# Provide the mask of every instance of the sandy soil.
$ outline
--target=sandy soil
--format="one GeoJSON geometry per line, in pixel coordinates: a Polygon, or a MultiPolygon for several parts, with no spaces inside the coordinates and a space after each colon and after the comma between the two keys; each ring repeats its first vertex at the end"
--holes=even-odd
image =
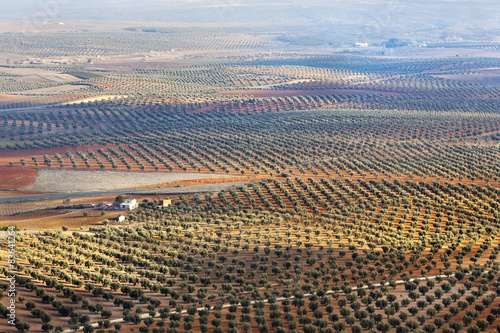
{"type": "Polygon", "coordinates": [[[106,191],[132,188],[166,182],[180,180],[212,178],[230,178],[234,176],[212,174],[190,173],[157,173],[135,172],[99,171],[52,170],[40,170],[32,185],[25,188],[27,191],[46,192],[59,192],[68,193],[83,192],[106,191]]]}

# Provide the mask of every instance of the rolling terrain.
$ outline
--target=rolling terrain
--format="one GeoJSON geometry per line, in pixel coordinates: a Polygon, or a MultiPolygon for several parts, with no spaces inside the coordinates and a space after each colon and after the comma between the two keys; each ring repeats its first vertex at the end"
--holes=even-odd
{"type": "Polygon", "coordinates": [[[498,84],[498,43],[429,45],[430,57],[388,57],[349,52],[313,52],[268,34],[180,28],[150,31],[139,26],[110,32],[44,32],[24,38],[21,48],[13,48],[12,40],[21,36],[0,35],[0,49],[24,55],[0,66],[0,220],[2,233],[0,289],[2,293],[0,331],[13,331],[8,322],[8,270],[16,270],[16,330],[34,332],[324,332],[491,332],[500,329],[500,268],[497,258],[500,251],[500,88],[498,84]],[[101,202],[117,200],[131,192],[141,204],[133,211],[101,211],[101,202]],[[489,51],[496,57],[440,57],[440,47],[489,51]],[[14,228],[16,262],[9,266],[8,227],[14,228]],[[157,207],[165,198],[173,201],[169,207],[157,207]]]}

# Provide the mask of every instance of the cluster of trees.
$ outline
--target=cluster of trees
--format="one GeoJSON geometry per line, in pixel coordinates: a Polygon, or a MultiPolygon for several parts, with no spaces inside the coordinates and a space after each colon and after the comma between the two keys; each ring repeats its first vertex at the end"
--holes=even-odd
{"type": "MultiPolygon", "coordinates": [[[[448,239],[448,248],[442,248],[439,243],[419,241],[409,254],[400,246],[379,245],[377,238],[367,238],[374,250],[361,249],[340,235],[359,239],[391,223],[396,216],[415,222],[409,213],[414,209],[413,217],[422,208],[426,216],[434,213],[425,201],[399,201],[401,212],[394,214],[385,205],[398,203],[379,204],[371,222],[363,222],[360,216],[344,221],[345,216],[330,213],[324,216],[242,209],[220,214],[216,208],[188,213],[186,208],[189,203],[184,197],[181,205],[163,210],[154,209],[146,202],[129,219],[144,222],[134,226],[109,226],[93,229],[91,234],[79,232],[67,237],[59,232],[47,232],[43,235],[23,236],[23,252],[30,258],[29,265],[18,265],[18,269],[32,279],[21,279],[20,284],[35,293],[43,302],[52,304],[54,310],[40,311],[36,301],[32,310],[47,331],[53,329],[50,318],[66,317],[70,326],[89,326],[91,313],[99,313],[103,319],[102,327],[111,327],[108,321],[117,308],[121,308],[126,322],[147,327],[161,322],[139,316],[144,310],[153,318],[157,313],[172,330],[182,325],[189,330],[197,313],[193,310],[207,303],[214,305],[198,316],[203,331],[225,327],[261,331],[285,329],[319,330],[326,327],[364,329],[374,328],[382,332],[395,328],[401,331],[420,328],[426,330],[453,328],[459,324],[465,327],[491,328],[500,312],[494,307],[499,278],[499,268],[495,260],[500,250],[487,235],[495,230],[485,231],[483,241],[472,234],[477,231],[471,211],[469,223],[462,212],[458,219],[459,230],[472,230],[471,237],[475,242],[468,244],[469,238],[448,239]],[[411,277],[419,276],[418,268],[426,266],[421,275],[432,274],[442,267],[444,276],[422,281],[411,277]],[[403,279],[407,297],[399,300],[395,295],[396,279],[403,279]],[[217,317],[217,302],[233,304],[227,317],[217,317]],[[482,269],[467,253],[476,248],[479,260],[490,257],[482,269]],[[77,290],[82,286],[94,296],[86,300],[77,290]],[[62,306],[62,297],[70,299],[74,306],[62,306]],[[239,253],[248,253],[252,260],[240,260],[239,253]],[[477,318],[483,311],[491,311],[485,319],[477,318]],[[387,286],[375,287],[375,282],[386,282],[387,286]],[[428,255],[421,254],[430,244],[431,250],[428,255]],[[207,317],[222,319],[212,323],[207,317]],[[353,288],[357,283],[368,288],[353,288]],[[263,315],[261,311],[271,314],[271,319],[263,315]],[[181,312],[188,305],[188,314],[181,312]]],[[[402,197],[414,190],[428,189],[384,182],[364,182],[356,188],[361,193],[381,196],[401,190],[402,197]]],[[[224,191],[217,197],[223,202],[239,197],[238,190],[231,190],[229,198],[224,191]]],[[[354,195],[352,183],[336,185],[339,189],[350,188],[348,196],[354,195]]],[[[262,186],[262,195],[271,195],[270,189],[277,191],[274,187],[262,186]]],[[[492,188],[479,192],[477,187],[477,194],[494,193],[492,188]]],[[[448,221],[453,221],[451,212],[454,208],[449,206],[448,221]]],[[[445,217],[436,211],[436,219],[445,217]]]]}
{"type": "MultiPolygon", "coordinates": [[[[421,73],[449,65],[458,71],[492,64],[492,60],[432,59],[414,61],[327,56],[278,54],[245,59],[233,65],[215,64],[159,69],[139,69],[110,76],[76,68],[72,73],[91,85],[122,94],[132,92],[129,98],[62,108],[57,112],[2,113],[0,136],[14,140],[30,138],[24,146],[18,142],[14,149],[98,143],[97,150],[53,155],[60,167],[79,167],[79,158],[87,168],[93,167],[87,155],[101,168],[127,169],[212,172],[237,174],[264,173],[275,178],[265,182],[205,195],[179,196],[172,207],[160,209],[147,200],[128,219],[130,223],[101,226],[67,236],[57,232],[19,236],[19,256],[29,259],[18,263],[19,283],[37,297],[26,305],[42,331],[62,331],[53,321],[68,321],[63,326],[93,332],[92,318],[100,316],[98,331],[111,328],[110,320],[118,313],[126,322],[140,327],[140,332],[166,332],[189,331],[198,324],[201,331],[318,332],[376,330],[380,332],[436,331],[493,330],[500,314],[496,298],[500,292],[498,230],[500,190],[483,183],[498,182],[500,154],[490,133],[500,130],[498,88],[452,82],[421,73]],[[358,89],[378,91],[384,95],[336,94],[250,98],[217,96],[208,98],[206,94],[230,88],[281,83],[294,79],[305,80],[296,84],[274,87],[281,90],[358,89]],[[287,65],[273,67],[278,60],[287,65]],[[223,303],[229,310],[222,315],[223,303]],[[333,107],[323,111],[310,109],[333,107]]],[[[142,46],[189,39],[188,47],[203,49],[208,42],[184,36],[164,34],[156,41],[145,35],[142,46]]],[[[114,34],[105,46],[98,46],[88,52],[107,52],[123,35],[114,34]]],[[[38,166],[38,156],[21,160],[22,166],[38,166]]],[[[20,319],[16,326],[20,332],[31,328],[24,323],[32,317],[20,319]]],[[[45,153],[43,163],[51,168],[53,158],[45,153]]],[[[82,35],[71,32],[64,37],[78,40],[82,35]]],[[[253,48],[256,42],[238,44],[244,48],[253,48]]],[[[38,37],[49,41],[54,36],[44,33],[38,37]]],[[[220,41],[221,48],[236,46],[220,41]]],[[[0,314],[7,315],[7,309],[0,306],[0,314]]],[[[29,35],[22,47],[30,47],[29,35]]],[[[55,52],[52,47],[38,52],[55,52]]]]}
{"type": "MultiPolygon", "coordinates": [[[[409,62],[405,59],[392,60],[359,58],[355,60],[342,55],[319,56],[315,55],[277,54],[258,56],[265,61],[247,61],[186,66],[181,68],[136,69],[131,73],[114,72],[112,78],[106,73],[91,69],[83,69],[72,66],[40,66],[49,70],[67,69],[67,73],[82,79],[82,83],[97,87],[86,89],[83,95],[106,93],[130,96],[114,100],[95,102],[74,107],[65,106],[57,112],[44,112],[2,113],[3,122],[0,137],[29,142],[19,147],[59,146],[62,140],[68,144],[73,144],[77,141],[89,142],[89,137],[97,143],[99,137],[122,137],[124,131],[133,136],[143,131],[147,132],[151,124],[156,125],[163,113],[171,115],[209,111],[224,116],[269,113],[332,107],[337,110],[366,109],[393,116],[392,110],[397,109],[399,114],[419,114],[446,113],[455,118],[465,114],[494,113],[498,108],[499,89],[493,86],[460,82],[436,77],[436,73],[467,71],[494,65],[490,59],[428,59],[409,62]],[[268,86],[278,89],[291,90],[290,96],[253,98],[246,96],[217,95],[212,93],[223,90],[253,86],[268,86]],[[333,89],[347,87],[352,93],[334,94],[330,91],[324,94],[294,95],[294,90],[333,89]],[[355,94],[358,89],[392,94],[355,94]],[[303,82],[282,86],[276,84],[302,78],[303,82]],[[66,132],[52,133],[52,125],[64,128],[66,132]],[[278,59],[281,66],[273,66],[278,59]]],[[[466,133],[448,128],[441,129],[439,123],[422,131],[412,126],[411,132],[394,129],[404,140],[419,139],[426,140],[469,137],[466,133]]],[[[496,131],[498,126],[488,127],[473,132],[496,131]]],[[[470,118],[467,123],[477,121],[470,118]]],[[[17,80],[4,80],[13,83],[17,80]]]]}
{"type": "MultiPolygon", "coordinates": [[[[206,113],[173,118],[167,113],[157,118],[157,122],[147,124],[150,134],[139,136],[102,137],[102,143],[114,144],[118,146],[98,149],[95,155],[101,160],[100,168],[111,167],[132,169],[135,165],[142,170],[160,170],[164,167],[170,171],[199,171],[238,174],[263,173],[276,175],[286,171],[296,175],[329,176],[394,177],[471,180],[484,182],[497,181],[500,170],[494,163],[498,158],[498,150],[490,144],[475,145],[456,143],[457,139],[483,135],[496,129],[500,123],[493,120],[450,121],[442,119],[413,119],[410,126],[404,119],[391,121],[381,117],[369,117],[365,115],[355,118],[350,114],[333,114],[329,112],[311,112],[307,113],[268,114],[257,116],[251,121],[241,120],[237,117],[206,113]],[[432,138],[447,138],[447,142],[440,143],[424,140],[423,135],[432,138]],[[416,141],[401,141],[401,137],[412,136],[422,137],[416,141]],[[429,126],[439,128],[434,134],[428,130],[429,126]],[[191,129],[196,123],[196,132],[191,129]]],[[[61,154],[62,164],[69,166],[81,163],[61,154]]],[[[145,128],[147,121],[139,121],[129,130],[136,132],[145,128]]],[[[86,166],[92,166],[83,154],[78,154],[86,166]]],[[[124,118],[140,116],[136,112],[129,111],[124,118]]],[[[69,139],[57,135],[57,144],[69,139]]],[[[34,162],[26,160],[26,166],[34,166],[34,162]]]]}
{"type": "MultiPolygon", "coordinates": [[[[235,50],[240,49],[258,50],[267,48],[274,43],[256,36],[242,39],[238,33],[206,33],[199,31],[186,33],[182,31],[168,34],[150,33],[137,35],[132,39],[130,32],[96,32],[90,36],[84,32],[32,34],[27,35],[25,39],[19,36],[1,37],[0,46],[7,52],[13,52],[19,44],[18,52],[29,55],[34,58],[79,57],[83,56],[96,61],[101,57],[135,54],[151,52],[164,52],[171,49],[179,51],[235,50]],[[67,45],[74,45],[69,49],[67,45]],[[90,47],[82,47],[86,44],[90,47]]],[[[79,66],[49,65],[31,65],[60,72],[62,67],[69,71],[88,71],[88,69],[79,66]]]]}

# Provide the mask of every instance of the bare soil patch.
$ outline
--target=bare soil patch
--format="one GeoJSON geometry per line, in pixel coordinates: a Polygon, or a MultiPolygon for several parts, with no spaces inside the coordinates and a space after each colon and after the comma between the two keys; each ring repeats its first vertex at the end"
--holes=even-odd
{"type": "Polygon", "coordinates": [[[44,192],[58,192],[67,193],[107,191],[125,189],[135,188],[143,186],[182,180],[202,179],[209,178],[230,178],[235,176],[214,174],[190,173],[167,173],[160,172],[156,173],[140,172],[97,171],[56,170],[40,170],[32,185],[25,189],[29,191],[44,192]]]}
{"type": "Polygon", "coordinates": [[[0,167],[0,190],[12,190],[24,188],[32,183],[36,176],[38,171],[35,169],[20,168],[8,167],[0,167]]]}
{"type": "Polygon", "coordinates": [[[53,71],[41,68],[19,67],[12,68],[6,67],[1,67],[0,71],[8,74],[21,75],[52,75],[56,73],[53,71]]]}
{"type": "Polygon", "coordinates": [[[0,104],[5,104],[20,101],[27,99],[27,97],[25,96],[20,95],[16,95],[0,94],[0,104]]]}

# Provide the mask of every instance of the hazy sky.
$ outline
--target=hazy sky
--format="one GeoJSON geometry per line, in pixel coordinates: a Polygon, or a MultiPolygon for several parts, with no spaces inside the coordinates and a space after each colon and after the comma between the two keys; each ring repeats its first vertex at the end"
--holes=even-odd
{"type": "Polygon", "coordinates": [[[500,28],[500,0],[394,0],[351,0],[347,1],[331,0],[292,0],[288,1],[242,0],[94,0],[77,1],[73,0],[0,0],[0,20],[43,20],[52,21],[77,19],[82,20],[160,21],[167,22],[229,22],[257,23],[262,22],[292,22],[312,24],[335,22],[351,24],[361,24],[365,22],[380,27],[397,27],[402,24],[420,24],[424,27],[435,27],[453,25],[466,28],[474,26],[486,29],[500,28]]]}

